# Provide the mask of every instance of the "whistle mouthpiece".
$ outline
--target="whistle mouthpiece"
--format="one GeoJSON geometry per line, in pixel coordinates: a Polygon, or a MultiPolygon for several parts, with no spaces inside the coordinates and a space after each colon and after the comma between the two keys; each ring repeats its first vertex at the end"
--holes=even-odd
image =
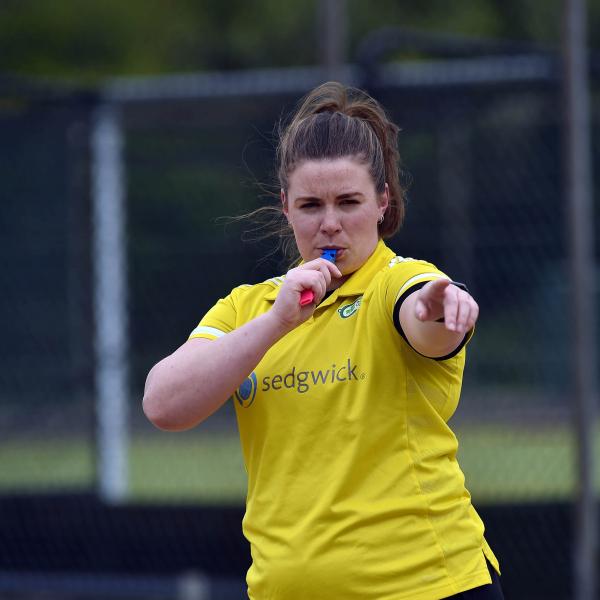
{"type": "Polygon", "coordinates": [[[337,255],[338,250],[336,249],[323,249],[321,255],[321,257],[333,263],[335,263],[335,262],[337,255]]]}

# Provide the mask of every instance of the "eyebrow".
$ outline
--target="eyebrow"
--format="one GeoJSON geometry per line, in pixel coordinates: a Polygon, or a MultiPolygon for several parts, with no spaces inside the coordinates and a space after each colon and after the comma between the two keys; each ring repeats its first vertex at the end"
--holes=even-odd
{"type": "MultiPolygon", "coordinates": [[[[345,199],[359,196],[364,197],[364,195],[360,192],[347,192],[336,196],[336,199],[341,199],[341,200],[345,199]]],[[[304,201],[308,201],[321,200],[321,197],[311,196],[301,196],[294,199],[295,202],[304,201]]]]}

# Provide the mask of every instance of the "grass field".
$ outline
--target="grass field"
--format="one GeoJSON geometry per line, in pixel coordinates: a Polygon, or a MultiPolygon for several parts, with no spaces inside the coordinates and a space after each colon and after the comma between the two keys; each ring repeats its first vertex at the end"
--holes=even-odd
{"type": "MultiPolygon", "coordinates": [[[[536,428],[472,425],[457,430],[460,441],[459,460],[467,479],[467,486],[476,501],[488,503],[565,499],[570,496],[574,487],[574,447],[572,437],[565,427],[536,428]]],[[[133,438],[130,450],[130,493],[132,502],[155,502],[239,503],[244,501],[246,481],[237,435],[232,433],[194,435],[157,433],[133,438]]],[[[94,478],[93,446],[88,441],[64,437],[54,439],[0,442],[0,493],[30,491],[53,492],[91,489],[94,478]]],[[[596,443],[596,470],[600,462],[600,443],[596,443]]]]}

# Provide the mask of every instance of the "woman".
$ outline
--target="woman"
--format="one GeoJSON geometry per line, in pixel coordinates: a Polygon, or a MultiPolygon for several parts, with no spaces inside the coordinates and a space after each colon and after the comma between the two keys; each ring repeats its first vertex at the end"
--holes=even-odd
{"type": "Polygon", "coordinates": [[[403,219],[403,196],[398,173],[397,129],[379,105],[365,93],[330,82],[310,92],[281,136],[278,152],[282,215],[290,226],[302,261],[284,275],[259,284],[238,286],[207,313],[185,344],[149,371],[144,398],[144,412],[155,425],[165,430],[185,430],[203,421],[230,397],[234,399],[249,484],[243,531],[250,542],[253,562],[247,576],[249,598],[257,600],[402,600],[434,600],[451,597],[477,599],[501,599],[497,561],[483,536],[483,525],[472,506],[456,459],[457,441],[447,424],[458,403],[467,343],[478,315],[478,306],[466,290],[429,263],[396,256],[381,240],[396,233],[403,219]],[[312,291],[314,302],[302,306],[299,299],[305,290],[312,291]],[[335,250],[335,264],[321,257],[324,250],[335,250]]]}

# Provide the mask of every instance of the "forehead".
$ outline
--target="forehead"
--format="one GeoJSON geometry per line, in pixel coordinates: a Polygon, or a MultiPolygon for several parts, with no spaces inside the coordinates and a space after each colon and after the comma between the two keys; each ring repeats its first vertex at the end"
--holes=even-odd
{"type": "Polygon", "coordinates": [[[319,197],[327,195],[340,195],[355,192],[360,192],[366,195],[374,193],[374,184],[367,166],[354,157],[304,161],[293,171],[288,180],[289,185],[288,194],[292,196],[314,196],[319,197]]]}

